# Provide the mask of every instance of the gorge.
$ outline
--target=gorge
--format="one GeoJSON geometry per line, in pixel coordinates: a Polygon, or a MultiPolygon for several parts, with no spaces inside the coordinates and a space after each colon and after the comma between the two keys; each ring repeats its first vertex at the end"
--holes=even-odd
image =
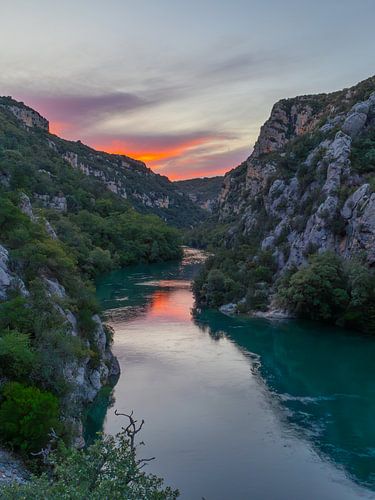
{"type": "MultiPolygon", "coordinates": [[[[113,413],[114,408],[145,418],[145,450],[159,459],[146,469],[163,477],[186,498],[285,498],[300,498],[314,487],[317,498],[372,498],[374,490],[373,367],[375,317],[375,76],[347,90],[283,100],[275,104],[248,159],[223,177],[172,182],[128,156],[101,152],[50,133],[48,121],[35,110],[9,97],[0,97],[0,389],[1,443],[27,459],[48,446],[52,428],[71,450],[80,449],[83,456],[99,430],[114,436],[123,424],[113,413]],[[181,247],[183,241],[209,252],[208,259],[198,251],[181,247]],[[32,425],[24,425],[24,414],[31,414],[32,425]]],[[[21,471],[17,488],[33,488],[26,471],[21,471]]],[[[175,493],[165,490],[160,498],[175,498],[175,493]]]]}

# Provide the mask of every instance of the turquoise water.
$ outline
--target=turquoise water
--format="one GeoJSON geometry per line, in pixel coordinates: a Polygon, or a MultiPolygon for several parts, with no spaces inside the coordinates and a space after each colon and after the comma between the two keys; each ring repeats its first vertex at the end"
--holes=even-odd
{"type": "Polygon", "coordinates": [[[375,363],[375,340],[308,323],[282,322],[228,317],[216,311],[194,312],[190,280],[199,267],[199,256],[193,255],[182,263],[144,266],[113,272],[101,278],[97,285],[97,294],[115,330],[114,351],[120,361],[122,373],[112,393],[105,392],[91,411],[90,429],[95,430],[103,426],[106,432],[117,433],[123,423],[113,410],[132,411],[146,421],[142,437],[146,444],[141,450],[143,457],[156,456],[156,460],[148,465],[148,471],[163,476],[168,484],[181,490],[181,498],[214,500],[239,499],[269,500],[375,498],[375,363]]]}

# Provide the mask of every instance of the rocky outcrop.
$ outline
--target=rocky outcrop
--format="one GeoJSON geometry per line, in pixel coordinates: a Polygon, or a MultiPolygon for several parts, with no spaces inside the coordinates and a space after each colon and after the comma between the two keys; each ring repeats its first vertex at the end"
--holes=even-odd
{"type": "Polygon", "coordinates": [[[13,272],[11,268],[8,250],[4,246],[0,245],[0,300],[5,300],[11,291],[15,291],[19,292],[22,296],[27,296],[28,292],[22,279],[13,272]]]}
{"type": "Polygon", "coordinates": [[[272,109],[270,117],[261,128],[259,137],[254,147],[252,158],[257,158],[265,154],[281,150],[292,138],[300,136],[314,129],[323,113],[314,111],[314,106],[318,102],[319,96],[304,96],[297,100],[283,100],[275,104],[272,109]]]}
{"type": "MultiPolygon", "coordinates": [[[[88,349],[94,347],[98,355],[96,364],[93,366],[89,356],[65,364],[64,369],[64,377],[71,387],[68,397],[69,403],[80,406],[92,402],[99,391],[104,385],[108,383],[110,378],[119,374],[117,360],[112,354],[103,323],[98,315],[94,315],[92,318],[96,326],[91,344],[87,339],[86,344],[88,349]]],[[[43,279],[49,296],[52,300],[56,299],[55,307],[64,319],[66,327],[66,334],[76,337],[78,334],[78,321],[76,315],[69,309],[60,305],[66,303],[67,295],[65,289],[56,279],[44,277],[43,279]]]]}
{"type": "MultiPolygon", "coordinates": [[[[78,416],[85,405],[92,402],[101,388],[119,375],[120,371],[118,362],[112,353],[110,342],[107,337],[105,327],[97,314],[92,317],[95,327],[92,338],[83,341],[88,353],[95,350],[96,356],[94,364],[89,354],[83,357],[79,356],[72,360],[63,362],[62,373],[70,388],[63,403],[67,407],[73,407],[77,409],[73,427],[77,435],[77,443],[83,443],[82,426],[78,416]]],[[[56,278],[42,274],[40,277],[44,284],[44,288],[48,299],[61,317],[65,334],[74,337],[80,336],[77,313],[69,309],[69,297],[64,287],[56,278]]],[[[13,269],[8,249],[0,244],[0,300],[7,300],[11,291],[16,291],[26,297],[30,295],[18,271],[13,269]]],[[[19,208],[33,222],[41,222],[40,218],[35,215],[29,197],[21,193],[19,201],[19,208]]],[[[51,238],[56,239],[56,234],[48,222],[44,221],[46,225],[46,229],[51,238]]],[[[13,477],[11,466],[7,467],[5,477],[13,477]]],[[[2,479],[2,454],[0,450],[0,482],[2,479]]]]}
{"type": "Polygon", "coordinates": [[[66,212],[67,210],[67,200],[63,193],[59,193],[59,194],[55,196],[36,194],[34,194],[34,198],[39,201],[39,202],[43,207],[60,211],[61,212],[66,212]]]}
{"type": "Polygon", "coordinates": [[[271,251],[277,266],[276,277],[290,267],[303,265],[311,253],[331,250],[346,258],[351,258],[355,255],[365,255],[369,266],[375,265],[375,175],[371,154],[375,155],[375,149],[368,157],[368,163],[361,166],[353,162],[353,151],[364,154],[360,147],[371,147],[371,140],[366,139],[375,135],[375,77],[350,89],[334,93],[300,97],[281,101],[274,106],[270,117],[262,128],[252,154],[246,162],[226,175],[219,198],[219,221],[232,223],[225,242],[229,247],[245,237],[259,242],[259,250],[271,251]]]}
{"type": "Polygon", "coordinates": [[[345,238],[342,242],[341,249],[342,253],[348,258],[352,255],[362,251],[366,252],[368,261],[370,265],[375,265],[375,193],[371,191],[370,184],[363,184],[347,199],[341,211],[341,215],[347,223],[347,233],[345,238]]]}
{"type": "Polygon", "coordinates": [[[14,101],[10,98],[8,98],[10,102],[7,104],[2,104],[0,101],[0,105],[8,110],[25,126],[29,128],[39,128],[45,131],[49,132],[49,124],[48,120],[43,117],[36,111],[26,106],[22,103],[18,103],[14,101]]]}

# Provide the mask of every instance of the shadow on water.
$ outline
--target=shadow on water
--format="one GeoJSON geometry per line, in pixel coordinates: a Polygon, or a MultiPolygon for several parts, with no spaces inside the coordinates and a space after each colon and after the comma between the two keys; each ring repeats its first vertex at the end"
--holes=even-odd
{"type": "Polygon", "coordinates": [[[253,365],[257,375],[265,384],[270,398],[277,401],[283,410],[282,418],[304,438],[309,440],[317,452],[344,469],[357,483],[375,489],[375,428],[374,424],[375,410],[375,340],[308,322],[286,321],[271,322],[267,320],[225,317],[216,311],[204,311],[194,315],[195,324],[215,339],[220,339],[223,335],[232,340],[241,349],[257,358],[258,362],[253,365]]]}

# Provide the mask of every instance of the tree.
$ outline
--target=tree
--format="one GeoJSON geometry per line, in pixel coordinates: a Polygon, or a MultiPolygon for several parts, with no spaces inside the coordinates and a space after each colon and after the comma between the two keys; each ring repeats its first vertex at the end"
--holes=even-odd
{"type": "Polygon", "coordinates": [[[137,435],[143,427],[144,420],[139,425],[132,415],[115,413],[128,418],[129,424],[116,436],[101,435],[92,445],[82,450],[60,448],[59,451],[42,453],[46,458],[50,468],[50,473],[46,472],[39,477],[34,476],[29,483],[20,485],[14,484],[3,487],[0,492],[3,499],[8,500],[19,498],[25,500],[59,500],[63,499],[86,500],[118,499],[137,500],[174,500],[179,496],[179,492],[168,487],[163,488],[163,480],[151,474],[146,474],[143,469],[147,462],[154,459],[138,459],[136,454],[137,448],[135,441],[137,435]]]}
{"type": "Polygon", "coordinates": [[[349,301],[346,284],[341,261],[334,253],[326,252],[327,253],[317,254],[310,257],[308,265],[300,269],[290,277],[287,286],[282,286],[278,293],[286,306],[294,311],[300,316],[312,319],[328,321],[335,320],[343,313],[349,301]]]}
{"type": "Polygon", "coordinates": [[[10,382],[5,385],[2,391],[2,396],[5,398],[0,407],[0,435],[7,442],[13,446],[25,452],[36,451],[40,449],[48,440],[48,434],[52,428],[56,429],[60,427],[58,419],[59,409],[58,399],[53,395],[46,391],[42,391],[34,387],[29,387],[17,382],[10,382]]]}
{"type": "Polygon", "coordinates": [[[5,331],[4,333],[0,333],[0,373],[5,376],[15,379],[21,379],[30,373],[36,360],[36,353],[31,349],[29,335],[15,331],[5,331]]]}

